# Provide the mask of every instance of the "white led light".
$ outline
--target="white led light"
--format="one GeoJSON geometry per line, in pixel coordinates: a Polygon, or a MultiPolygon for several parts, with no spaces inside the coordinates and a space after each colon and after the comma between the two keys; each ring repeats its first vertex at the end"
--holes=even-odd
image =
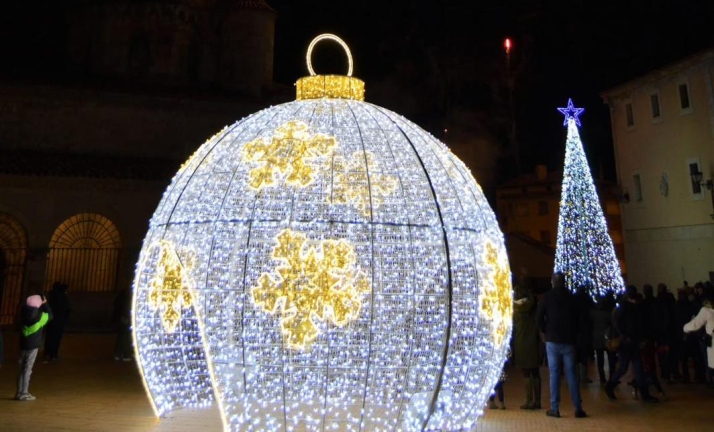
{"type": "Polygon", "coordinates": [[[151,220],[134,283],[134,332],[138,363],[157,416],[181,407],[209,405],[217,399],[225,430],[457,430],[475,423],[500,375],[510,339],[512,308],[510,273],[502,235],[484,195],[467,168],[444,144],[401,116],[377,106],[347,97],[304,99],[266,109],[236,123],[201,146],[174,177],[151,220]]]}

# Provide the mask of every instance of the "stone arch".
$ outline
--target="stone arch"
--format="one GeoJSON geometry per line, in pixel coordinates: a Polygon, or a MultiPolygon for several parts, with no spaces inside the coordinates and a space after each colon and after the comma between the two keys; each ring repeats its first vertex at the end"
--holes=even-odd
{"type": "Polygon", "coordinates": [[[4,213],[0,213],[0,325],[8,325],[13,323],[20,303],[22,291],[28,244],[27,234],[21,223],[11,215],[4,213]]]}
{"type": "Polygon", "coordinates": [[[71,291],[115,291],[119,257],[122,245],[121,237],[117,228],[109,219],[101,215],[93,213],[82,213],[71,217],[60,224],[54,232],[50,241],[45,282],[45,290],[49,289],[56,282],[67,283],[71,291]]]}

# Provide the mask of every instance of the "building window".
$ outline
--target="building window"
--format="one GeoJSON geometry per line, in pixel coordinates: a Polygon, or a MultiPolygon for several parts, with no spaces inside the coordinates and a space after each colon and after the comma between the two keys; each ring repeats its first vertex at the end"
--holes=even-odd
{"type": "Polygon", "coordinates": [[[628,103],[625,105],[626,117],[626,123],[628,127],[634,126],[634,119],[632,103],[628,103]]]}
{"type": "Polygon", "coordinates": [[[517,203],[516,206],[516,216],[522,217],[529,216],[528,203],[517,203]]]}
{"type": "Polygon", "coordinates": [[[683,110],[687,109],[691,107],[688,86],[686,83],[678,84],[680,102],[680,106],[683,110]]]}
{"type": "Polygon", "coordinates": [[[548,202],[546,201],[539,201],[538,204],[538,215],[547,215],[548,213],[548,202]]]}
{"type": "Polygon", "coordinates": [[[28,245],[28,240],[26,232],[19,220],[8,214],[0,213],[0,326],[9,326],[15,323],[17,314],[17,307],[22,296],[28,245]]]}
{"type": "Polygon", "coordinates": [[[641,182],[640,174],[634,174],[633,177],[635,193],[634,192],[636,202],[641,202],[643,199],[642,195],[641,182]]]}
{"type": "Polygon", "coordinates": [[[66,283],[72,292],[115,292],[121,245],[121,240],[118,230],[110,220],[98,214],[90,213],[82,213],[71,217],[60,224],[55,231],[50,241],[46,268],[45,285],[45,290],[49,290],[56,282],[66,283]]]}
{"type": "Polygon", "coordinates": [[[693,180],[692,177],[693,174],[700,172],[699,163],[697,162],[690,162],[689,165],[690,180],[691,184],[692,193],[695,194],[701,194],[702,190],[701,185],[700,183],[693,180]]]}
{"type": "Polygon", "coordinates": [[[541,230],[540,233],[540,241],[545,244],[550,244],[550,231],[548,230],[541,230]]]}
{"type": "Polygon", "coordinates": [[[656,93],[650,95],[651,106],[652,116],[653,119],[657,119],[660,118],[660,110],[659,95],[656,93]]]}

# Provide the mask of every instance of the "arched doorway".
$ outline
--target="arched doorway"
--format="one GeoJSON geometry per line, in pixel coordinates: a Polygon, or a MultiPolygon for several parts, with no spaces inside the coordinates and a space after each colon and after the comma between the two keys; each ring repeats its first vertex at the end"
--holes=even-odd
{"type": "Polygon", "coordinates": [[[108,219],[98,214],[90,213],[81,213],[66,220],[56,229],[50,241],[45,282],[45,290],[49,290],[54,282],[61,282],[69,285],[69,289],[74,292],[110,292],[115,291],[121,241],[120,235],[114,224],[108,219]]]}
{"type": "Polygon", "coordinates": [[[0,326],[13,324],[18,310],[22,290],[27,252],[27,236],[26,232],[18,220],[8,214],[0,213],[0,326]]]}

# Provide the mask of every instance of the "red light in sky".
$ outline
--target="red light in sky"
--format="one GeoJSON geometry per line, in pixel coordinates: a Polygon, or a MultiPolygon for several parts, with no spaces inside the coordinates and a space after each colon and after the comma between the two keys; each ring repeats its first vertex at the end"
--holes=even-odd
{"type": "Polygon", "coordinates": [[[510,38],[506,38],[504,42],[504,44],[506,51],[507,54],[510,54],[510,50],[512,46],[512,43],[510,38]]]}

